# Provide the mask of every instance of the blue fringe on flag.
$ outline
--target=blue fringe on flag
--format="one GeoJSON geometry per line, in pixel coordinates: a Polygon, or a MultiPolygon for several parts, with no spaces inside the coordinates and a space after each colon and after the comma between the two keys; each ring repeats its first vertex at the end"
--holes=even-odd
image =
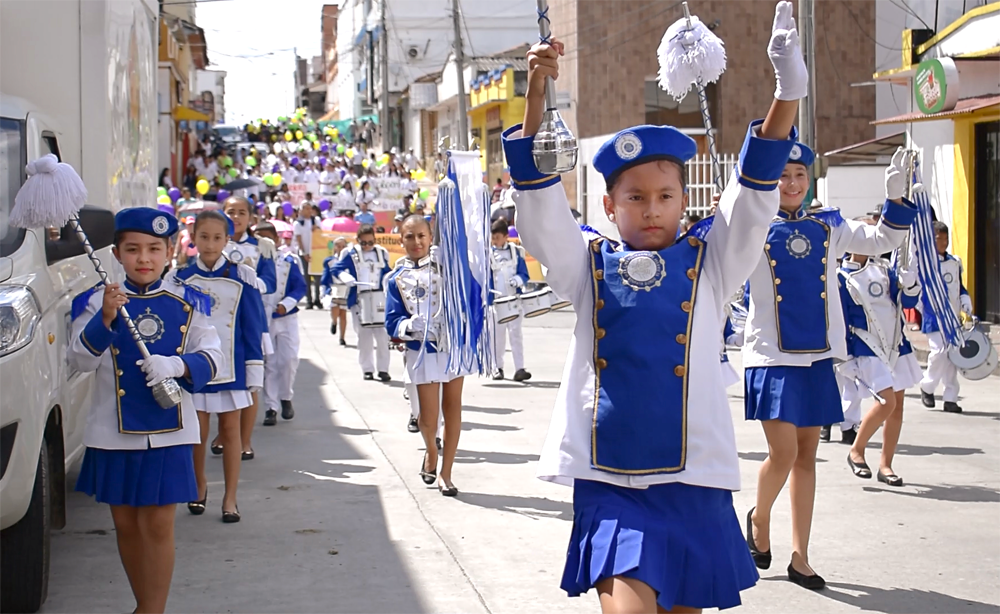
{"type": "Polygon", "coordinates": [[[89,289],[82,292],[73,299],[71,305],[71,320],[74,320],[84,313],[91,298],[104,284],[101,282],[89,289]]]}
{"type": "Polygon", "coordinates": [[[197,311],[207,316],[211,316],[211,306],[212,304],[211,297],[199,289],[186,284],[184,286],[184,300],[190,304],[197,311]]]}

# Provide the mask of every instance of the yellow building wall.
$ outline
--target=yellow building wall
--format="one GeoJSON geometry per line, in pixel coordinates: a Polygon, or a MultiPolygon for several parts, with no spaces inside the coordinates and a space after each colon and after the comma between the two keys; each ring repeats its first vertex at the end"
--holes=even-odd
{"type": "Polygon", "coordinates": [[[484,173],[488,170],[486,139],[488,130],[486,117],[489,110],[499,107],[502,128],[505,130],[522,122],[525,106],[525,99],[520,96],[515,96],[514,89],[514,69],[505,70],[501,78],[488,84],[484,84],[470,92],[470,100],[468,116],[470,128],[478,131],[481,136],[480,151],[481,166],[484,173]]]}
{"type": "Polygon", "coordinates": [[[954,173],[951,245],[951,252],[962,260],[964,267],[964,283],[974,304],[976,299],[975,269],[976,265],[975,255],[977,250],[975,232],[975,124],[1000,119],[1000,113],[994,107],[964,116],[954,121],[954,173]]]}

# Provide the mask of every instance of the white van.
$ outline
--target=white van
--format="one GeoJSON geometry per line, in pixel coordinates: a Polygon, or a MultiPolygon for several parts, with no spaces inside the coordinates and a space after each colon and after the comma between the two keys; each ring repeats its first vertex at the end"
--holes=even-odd
{"type": "Polygon", "coordinates": [[[55,12],[49,2],[0,2],[0,290],[0,587],[0,610],[7,612],[36,612],[47,595],[50,531],[66,524],[67,471],[83,454],[82,438],[94,377],[71,369],[66,361],[74,298],[99,282],[98,275],[70,227],[20,230],[9,226],[9,215],[29,162],[51,152],[77,170],[88,189],[88,204],[78,216],[105,269],[112,270],[113,212],[121,208],[155,203],[156,51],[158,7],[154,0],[68,0],[55,12]]]}

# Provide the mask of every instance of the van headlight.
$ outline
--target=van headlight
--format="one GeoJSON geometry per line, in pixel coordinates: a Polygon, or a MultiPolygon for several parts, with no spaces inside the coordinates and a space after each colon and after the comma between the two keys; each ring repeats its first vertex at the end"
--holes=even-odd
{"type": "Polygon", "coordinates": [[[27,345],[31,340],[41,316],[39,304],[32,291],[24,286],[1,286],[0,291],[0,356],[5,356],[27,345]]]}

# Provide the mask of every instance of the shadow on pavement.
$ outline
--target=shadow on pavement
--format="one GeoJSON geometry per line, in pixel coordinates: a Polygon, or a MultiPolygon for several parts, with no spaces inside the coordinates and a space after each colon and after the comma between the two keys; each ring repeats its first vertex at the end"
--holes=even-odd
{"type": "Polygon", "coordinates": [[[464,464],[469,463],[488,463],[508,465],[511,464],[521,464],[539,460],[539,455],[535,454],[520,454],[501,452],[493,452],[475,451],[459,449],[457,452],[455,462],[464,464]]]}
{"type": "MultiPolygon", "coordinates": [[[[179,504],[175,528],[177,556],[168,610],[187,612],[424,612],[424,605],[394,543],[390,539],[379,489],[373,482],[373,464],[346,437],[369,432],[335,426],[319,390],[327,374],[305,359],[297,371],[296,419],[268,428],[257,427],[254,432],[255,460],[242,463],[238,498],[243,519],[238,524],[224,525],[219,518],[223,489],[222,463],[210,454],[207,463],[209,490],[208,511],[202,516],[192,516],[179,504]]],[[[67,529],[53,533],[49,596],[44,612],[131,611],[134,603],[118,554],[108,507],[78,493],[69,494],[67,529]]]]}
{"type": "Polygon", "coordinates": [[[524,410],[506,407],[485,407],[469,405],[463,405],[463,412],[476,412],[497,415],[507,415],[521,412],[524,410]]]}
{"type": "Polygon", "coordinates": [[[957,597],[933,591],[899,588],[879,588],[855,584],[835,582],[828,582],[825,589],[816,594],[867,611],[883,612],[887,614],[924,614],[951,613],[955,614],[997,612],[1000,606],[996,605],[957,597]],[[832,589],[861,593],[856,595],[832,589]]]}
{"type": "Polygon", "coordinates": [[[930,485],[911,483],[907,483],[905,488],[917,488],[919,492],[912,492],[889,487],[881,488],[867,486],[862,489],[868,492],[875,492],[922,499],[930,499],[947,502],[989,503],[1000,502],[1000,491],[987,487],[963,485],[930,485]]]}
{"type": "MultiPolygon", "coordinates": [[[[898,445],[896,453],[901,455],[916,456],[944,455],[947,456],[963,456],[979,454],[985,454],[984,450],[979,448],[973,448],[942,446],[926,446],[902,443],[898,445]]],[[[881,448],[880,443],[876,447],[881,448]]]]}
{"type": "Polygon", "coordinates": [[[463,421],[462,426],[462,431],[483,430],[505,432],[518,431],[523,429],[521,427],[509,425],[500,425],[481,423],[463,421]]]}
{"type": "Polygon", "coordinates": [[[540,497],[525,497],[509,495],[501,495],[463,491],[458,497],[458,501],[480,507],[510,512],[536,518],[553,518],[569,521],[573,521],[573,511],[571,503],[540,497]]]}

